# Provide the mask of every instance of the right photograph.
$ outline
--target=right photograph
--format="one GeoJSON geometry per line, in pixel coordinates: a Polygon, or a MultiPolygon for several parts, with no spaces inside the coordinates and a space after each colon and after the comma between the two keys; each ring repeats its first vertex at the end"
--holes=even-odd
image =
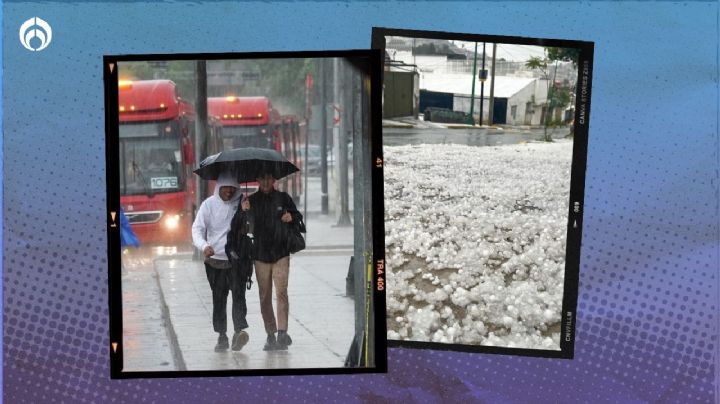
{"type": "Polygon", "coordinates": [[[387,334],[389,346],[440,349],[566,358],[573,356],[592,67],[592,42],[373,28],[373,47],[384,50],[383,89],[383,153],[387,289],[387,334]]]}

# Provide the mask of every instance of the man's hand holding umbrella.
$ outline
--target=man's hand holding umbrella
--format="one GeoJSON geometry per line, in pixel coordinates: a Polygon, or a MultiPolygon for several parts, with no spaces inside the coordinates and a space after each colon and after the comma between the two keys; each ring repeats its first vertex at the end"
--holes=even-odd
{"type": "Polygon", "coordinates": [[[250,203],[248,198],[247,195],[244,195],[241,204],[241,208],[243,211],[247,211],[250,210],[250,203]]]}

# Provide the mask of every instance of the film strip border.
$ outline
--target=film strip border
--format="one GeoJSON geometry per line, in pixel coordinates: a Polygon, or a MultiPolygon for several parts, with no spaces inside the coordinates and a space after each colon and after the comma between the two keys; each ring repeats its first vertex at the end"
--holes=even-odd
{"type": "Polygon", "coordinates": [[[566,261],[563,290],[560,344],[560,351],[549,350],[454,344],[398,340],[387,340],[388,347],[398,347],[527,356],[572,359],[574,355],[576,313],[578,297],[579,275],[585,179],[587,153],[594,43],[585,41],[474,34],[373,27],[371,48],[385,51],[385,39],[389,36],[398,36],[416,38],[455,40],[553,47],[574,48],[579,50],[578,69],[578,85],[574,121],[574,138],[570,187],[570,200],[567,227],[566,261]]]}

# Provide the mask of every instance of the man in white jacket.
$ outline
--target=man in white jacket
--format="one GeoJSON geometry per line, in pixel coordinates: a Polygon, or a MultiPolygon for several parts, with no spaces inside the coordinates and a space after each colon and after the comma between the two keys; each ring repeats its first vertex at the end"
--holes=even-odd
{"type": "Polygon", "coordinates": [[[192,227],[193,244],[204,253],[206,274],[212,291],[213,301],[213,328],[219,335],[215,349],[216,353],[229,349],[229,343],[227,335],[227,315],[226,310],[228,293],[232,291],[232,317],[234,329],[232,344],[232,349],[237,352],[248,342],[249,338],[248,334],[245,330],[248,326],[246,319],[247,310],[245,298],[245,285],[234,272],[225,252],[225,246],[232,219],[243,196],[238,189],[239,185],[231,175],[224,173],[217,180],[214,194],[208,198],[201,204],[192,227]]]}

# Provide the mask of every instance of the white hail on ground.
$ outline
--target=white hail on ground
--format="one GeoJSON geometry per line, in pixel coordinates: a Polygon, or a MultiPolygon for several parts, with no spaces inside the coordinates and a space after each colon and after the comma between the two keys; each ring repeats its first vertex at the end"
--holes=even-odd
{"type": "Polygon", "coordinates": [[[386,257],[388,270],[387,291],[388,339],[544,349],[559,349],[572,147],[572,141],[561,140],[553,143],[536,143],[491,147],[476,147],[457,145],[431,145],[384,147],[386,257]]]}

